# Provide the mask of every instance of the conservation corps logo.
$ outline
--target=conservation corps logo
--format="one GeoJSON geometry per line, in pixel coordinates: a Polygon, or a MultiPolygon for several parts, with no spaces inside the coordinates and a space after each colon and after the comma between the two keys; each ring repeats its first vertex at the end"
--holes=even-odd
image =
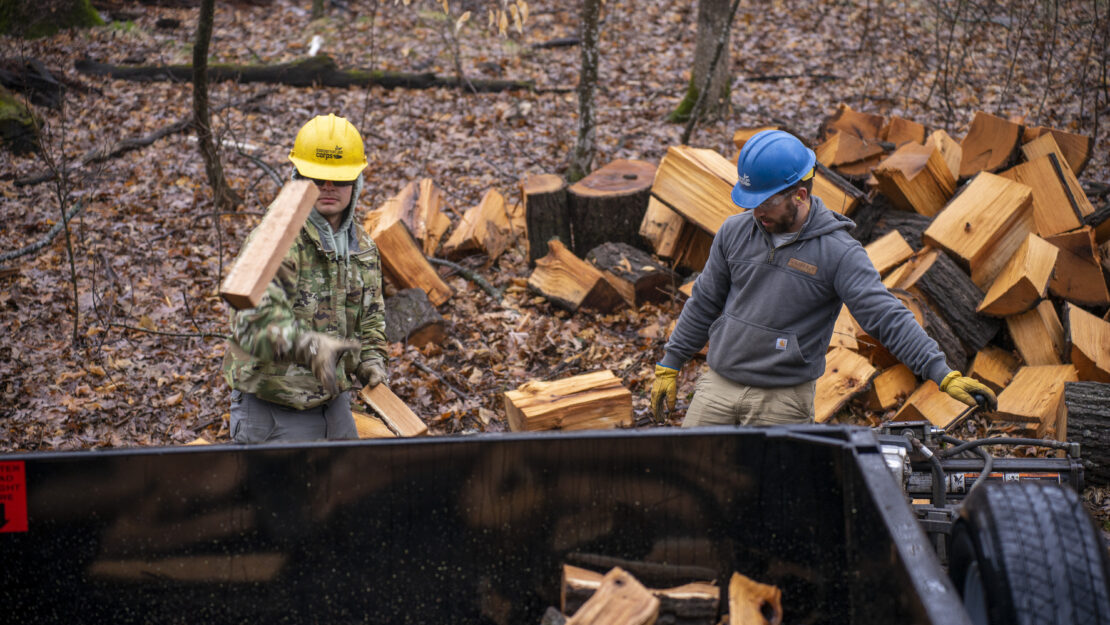
{"type": "Polygon", "coordinates": [[[747,187],[751,187],[751,182],[749,176],[746,174],[744,174],[739,177],[739,182],[742,186],[747,187]]]}
{"type": "Polygon", "coordinates": [[[341,146],[337,146],[333,149],[317,148],[315,154],[317,159],[325,160],[341,160],[343,157],[343,149],[341,146]]]}

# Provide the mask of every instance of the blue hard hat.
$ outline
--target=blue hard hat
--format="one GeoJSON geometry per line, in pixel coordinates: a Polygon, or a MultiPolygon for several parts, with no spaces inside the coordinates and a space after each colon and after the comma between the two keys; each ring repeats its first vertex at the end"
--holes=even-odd
{"type": "Polygon", "coordinates": [[[734,203],[741,208],[754,209],[769,197],[810,177],[816,162],[816,154],[792,134],[779,130],[765,130],[754,135],[742,146],[737,165],[739,180],[732,190],[731,197],[734,203]]]}

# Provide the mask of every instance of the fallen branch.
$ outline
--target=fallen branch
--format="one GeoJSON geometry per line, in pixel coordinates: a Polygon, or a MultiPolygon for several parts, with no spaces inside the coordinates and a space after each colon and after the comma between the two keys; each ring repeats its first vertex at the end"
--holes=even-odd
{"type": "Polygon", "coordinates": [[[437,379],[457,396],[462,399],[466,400],[470,399],[470,395],[460,390],[451,384],[444,376],[418,361],[414,360],[412,364],[422,371],[437,378],[437,379]]]}
{"type": "Polygon", "coordinates": [[[475,283],[484,290],[495,300],[499,302],[503,299],[503,294],[501,290],[494,287],[479,274],[459,264],[449,261],[433,257],[426,257],[430,263],[447,267],[459,274],[475,283]]]}
{"type": "MultiPolygon", "coordinates": [[[[489,80],[472,79],[462,83],[456,78],[441,77],[432,72],[410,73],[360,69],[340,70],[333,59],[326,55],[316,56],[287,63],[256,66],[220,64],[208,65],[208,77],[211,82],[232,81],[243,84],[260,82],[298,87],[325,86],[329,87],[378,86],[385,88],[401,88],[424,89],[440,87],[464,87],[479,92],[497,92],[515,90],[533,90],[534,85],[531,81],[489,80]]],[[[116,79],[141,82],[162,81],[188,82],[192,80],[192,65],[126,67],[100,63],[84,59],[76,62],[75,67],[79,72],[94,75],[106,75],[116,79]]]]}
{"type": "Polygon", "coordinates": [[[111,327],[116,327],[155,335],[188,338],[217,338],[223,340],[230,339],[227,335],[200,332],[194,333],[171,332],[154,330],[113,322],[108,324],[111,327]]]}
{"type": "Polygon", "coordinates": [[[36,252],[49,244],[65,226],[65,223],[74,218],[82,209],[84,204],[78,201],[66,216],[65,220],[57,223],[46,233],[42,239],[17,250],[0,254],[0,262],[13,259],[19,257],[36,252]]]}
{"type": "MultiPolygon", "coordinates": [[[[67,166],[66,171],[83,167],[89,164],[103,162],[143,147],[148,147],[161,138],[187,131],[191,127],[192,115],[190,114],[168,126],[139,137],[122,139],[110,148],[94,148],[81,157],[76,164],[67,166]]],[[[54,179],[57,174],[51,170],[44,170],[35,174],[15,180],[14,185],[19,186],[25,186],[37,184],[54,179]]],[[[217,113],[227,108],[242,106],[272,93],[268,90],[235,103],[228,103],[218,108],[217,113]]]]}

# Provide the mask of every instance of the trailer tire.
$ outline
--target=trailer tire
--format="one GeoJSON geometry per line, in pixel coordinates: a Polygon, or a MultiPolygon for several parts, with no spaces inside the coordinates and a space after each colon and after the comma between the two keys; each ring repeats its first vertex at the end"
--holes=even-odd
{"type": "Polygon", "coordinates": [[[1009,483],[985,483],[971,493],[965,501],[952,531],[950,574],[964,601],[973,622],[982,625],[1016,624],[1021,625],[1110,625],[1110,565],[1105,544],[1075,492],[1058,484],[1013,482],[1009,483]]]}

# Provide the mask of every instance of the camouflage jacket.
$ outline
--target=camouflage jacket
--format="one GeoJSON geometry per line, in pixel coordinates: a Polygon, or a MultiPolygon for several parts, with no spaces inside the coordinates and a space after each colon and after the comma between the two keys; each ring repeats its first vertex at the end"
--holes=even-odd
{"type": "Polygon", "coordinates": [[[350,230],[350,262],[325,250],[316,226],[307,221],[286,254],[275,278],[268,287],[257,307],[234,312],[231,319],[231,333],[224,359],[223,375],[233,389],[254,394],[261,399],[298,409],[313,408],[332,398],[317,381],[310,369],[290,361],[293,343],[300,334],[307,331],[323,332],[336,337],[358,339],[362,346],[359,359],[348,355],[339,361],[336,372],[340,393],[350,388],[349,375],[354,374],[360,361],[379,358],[385,361],[387,354],[379,252],[375,245],[355,221],[350,230]]]}

